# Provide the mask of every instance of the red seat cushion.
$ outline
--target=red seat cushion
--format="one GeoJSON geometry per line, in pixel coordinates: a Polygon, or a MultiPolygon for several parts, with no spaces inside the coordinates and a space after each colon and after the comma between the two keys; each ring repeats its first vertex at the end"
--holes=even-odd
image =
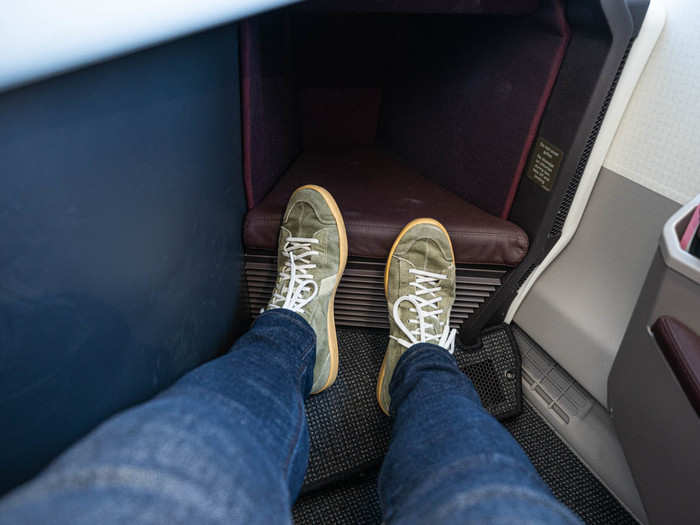
{"type": "Polygon", "coordinates": [[[528,248],[528,238],[525,232],[514,224],[489,214],[470,204],[460,197],[425,178],[385,151],[372,147],[303,153],[280,179],[266,197],[247,214],[243,239],[247,249],[276,250],[280,221],[290,195],[298,187],[305,184],[314,184],[322,186],[332,193],[342,211],[348,233],[350,256],[384,259],[387,255],[396,237],[406,223],[417,217],[431,217],[441,221],[451,235],[457,262],[479,264],[515,266],[524,258],[528,248]]]}

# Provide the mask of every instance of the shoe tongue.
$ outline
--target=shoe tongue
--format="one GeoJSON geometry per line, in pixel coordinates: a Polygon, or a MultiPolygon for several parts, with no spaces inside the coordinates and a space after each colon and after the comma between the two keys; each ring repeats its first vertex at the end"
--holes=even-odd
{"type": "Polygon", "coordinates": [[[415,269],[436,273],[444,273],[444,269],[448,264],[439,248],[435,242],[429,239],[420,239],[414,243],[410,251],[404,256],[413,264],[415,269]]]}
{"type": "MultiPolygon", "coordinates": [[[[416,269],[439,274],[443,274],[448,263],[444,258],[442,252],[436,242],[431,239],[421,239],[416,241],[408,254],[408,258],[413,264],[416,269]]],[[[425,320],[426,331],[432,335],[436,335],[440,334],[439,323],[434,317],[430,317],[425,320]]],[[[419,296],[422,299],[428,300],[432,299],[441,294],[426,293],[419,296]]],[[[427,307],[423,308],[423,312],[429,314],[435,310],[440,309],[441,305],[439,302],[437,307],[427,307]]],[[[425,283],[425,287],[432,288],[440,285],[435,282],[431,283],[425,283]]],[[[414,281],[417,276],[412,275],[414,281]]]]}
{"type": "Polygon", "coordinates": [[[303,203],[297,203],[288,215],[285,222],[285,226],[291,233],[295,237],[302,237],[298,234],[301,230],[305,215],[309,212],[307,205],[303,203]]]}
{"type": "Polygon", "coordinates": [[[311,238],[323,226],[320,222],[314,210],[308,203],[298,201],[288,213],[284,222],[284,227],[290,232],[293,237],[311,238]]]}

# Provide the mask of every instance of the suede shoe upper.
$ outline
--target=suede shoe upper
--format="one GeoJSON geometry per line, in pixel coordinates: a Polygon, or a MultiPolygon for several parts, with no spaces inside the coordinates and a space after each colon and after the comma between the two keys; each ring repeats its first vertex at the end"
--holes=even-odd
{"type": "Polygon", "coordinates": [[[278,276],[268,308],[287,308],[300,314],[312,327],[316,334],[316,358],[312,393],[317,393],[330,386],[337,376],[338,360],[337,341],[333,316],[333,301],[347,258],[347,239],[340,210],[330,194],[322,188],[315,186],[303,186],[295,191],[290,198],[281,225],[278,243],[278,276]]]}
{"type": "Polygon", "coordinates": [[[402,354],[413,345],[419,343],[432,343],[453,352],[456,332],[449,327],[450,312],[455,298],[456,272],[453,252],[449,236],[442,225],[433,219],[418,219],[408,224],[396,239],[388,260],[385,275],[385,291],[389,310],[390,338],[378,382],[377,395],[380,406],[388,415],[390,403],[389,385],[395,368],[402,354]]]}

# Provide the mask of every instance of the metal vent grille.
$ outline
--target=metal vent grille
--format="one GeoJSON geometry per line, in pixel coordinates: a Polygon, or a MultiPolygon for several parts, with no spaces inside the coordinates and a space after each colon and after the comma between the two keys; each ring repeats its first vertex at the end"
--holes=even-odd
{"type": "Polygon", "coordinates": [[[575,173],[569,184],[555,217],[553,223],[549,236],[551,238],[556,238],[560,236],[566,219],[586,166],[596,140],[615,91],[628,56],[634,41],[633,38],[628,44],[618,69],[587,141],[585,147],[577,165],[575,173]]]}
{"type": "MultiPolygon", "coordinates": [[[[338,325],[385,329],[389,328],[387,305],[384,294],[384,279],[385,261],[350,257],[336,295],[335,306],[335,320],[338,325]]],[[[507,267],[467,265],[457,265],[457,296],[452,310],[451,321],[453,327],[458,328],[484,304],[499,287],[506,272],[507,267]]],[[[257,253],[245,255],[245,273],[248,290],[249,307],[253,318],[266,305],[272,293],[277,272],[276,256],[270,254],[257,253]]]]}

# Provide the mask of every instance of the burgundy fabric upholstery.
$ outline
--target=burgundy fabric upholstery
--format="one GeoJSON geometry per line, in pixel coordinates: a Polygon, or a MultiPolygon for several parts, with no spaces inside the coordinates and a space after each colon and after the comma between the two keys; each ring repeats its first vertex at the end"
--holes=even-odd
{"type": "Polygon", "coordinates": [[[278,13],[265,16],[264,22],[258,18],[246,20],[240,26],[241,80],[243,154],[244,176],[249,209],[267,193],[301,150],[301,131],[299,127],[299,113],[296,86],[293,79],[292,63],[289,51],[290,26],[288,18],[278,13]]]}
{"type": "Polygon", "coordinates": [[[379,139],[433,180],[489,213],[507,218],[544,110],[563,58],[570,34],[559,1],[542,1],[542,7],[536,14],[523,17],[440,17],[440,23],[427,21],[423,16],[412,18],[403,31],[401,51],[395,51],[392,80],[385,87],[379,133],[379,139]]]}
{"type": "Polygon", "coordinates": [[[700,336],[678,320],[663,315],[654,323],[652,330],[657,342],[690,402],[700,417],[700,336]]]}
{"type": "Polygon", "coordinates": [[[516,225],[488,214],[425,178],[391,155],[376,148],[357,148],[347,150],[329,150],[321,152],[305,152],[275,186],[262,202],[249,211],[245,222],[244,241],[248,249],[276,250],[279,225],[287,201],[293,190],[304,184],[315,184],[323,186],[333,194],[342,211],[348,232],[350,255],[382,259],[386,257],[396,237],[405,224],[416,217],[432,217],[442,222],[449,232],[453,243],[457,262],[514,266],[527,254],[528,236],[516,225]]]}
{"type": "Polygon", "coordinates": [[[306,3],[308,8],[316,10],[323,8],[332,9],[336,11],[360,12],[425,13],[474,14],[504,14],[513,15],[529,13],[536,9],[539,4],[539,0],[321,0],[306,3]]]}
{"type": "Polygon", "coordinates": [[[300,90],[303,146],[308,147],[354,145],[369,145],[375,143],[381,96],[381,90],[377,88],[315,88],[311,87],[300,90]]]}
{"type": "Polygon", "coordinates": [[[568,41],[568,30],[560,0],[480,0],[432,1],[364,0],[360,2],[309,2],[244,22],[242,32],[244,167],[250,207],[259,202],[303,148],[311,148],[337,144],[374,144],[386,147],[408,161],[425,176],[493,215],[507,216],[568,41]],[[522,16],[475,16],[458,14],[468,12],[508,13],[522,16]],[[414,12],[451,14],[401,14],[414,12]]]}

